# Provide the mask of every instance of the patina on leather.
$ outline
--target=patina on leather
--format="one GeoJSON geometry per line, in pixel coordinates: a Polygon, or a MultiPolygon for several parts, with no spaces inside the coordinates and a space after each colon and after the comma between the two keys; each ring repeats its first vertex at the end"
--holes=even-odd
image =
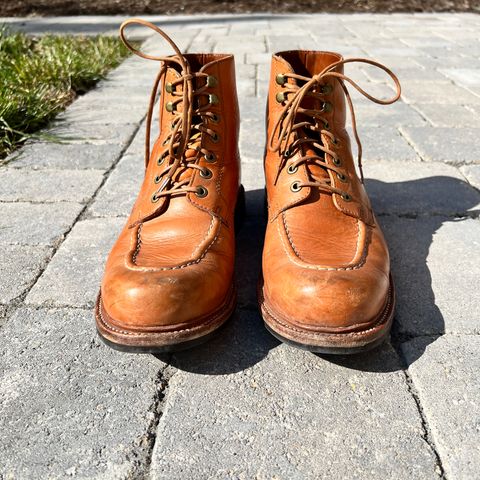
{"type": "Polygon", "coordinates": [[[390,278],[390,261],[384,238],[375,218],[363,184],[363,174],[357,177],[348,135],[345,128],[347,104],[351,114],[354,134],[358,145],[358,165],[361,173],[361,145],[357,134],[354,110],[346,84],[351,85],[372,101],[383,104],[393,103],[400,97],[400,85],[395,75],[386,67],[367,59],[344,59],[336,53],[309,51],[288,51],[273,55],[267,111],[267,127],[268,143],[264,161],[268,209],[268,218],[263,257],[263,281],[259,290],[260,304],[267,327],[282,339],[313,350],[343,353],[374,342],[389,329],[393,310],[394,294],[390,278]],[[375,99],[342,72],[346,63],[364,63],[383,69],[394,80],[397,90],[393,98],[385,100],[375,99]]]}
{"type": "Polygon", "coordinates": [[[234,243],[234,212],[239,190],[240,169],[237,143],[239,123],[238,105],[236,93],[234,60],[232,55],[218,54],[182,54],[173,41],[158,27],[142,20],[132,19],[121,25],[121,36],[128,48],[142,57],[162,63],[152,91],[148,113],[145,149],[145,178],[130,216],[107,260],[96,312],[98,331],[110,344],[161,350],[176,345],[187,345],[191,341],[207,335],[220,326],[234,310],[235,298],[233,285],[234,243]],[[176,53],[172,56],[155,56],[136,50],[125,37],[125,28],[132,24],[139,24],[149,27],[166,39],[176,53]],[[160,133],[150,150],[150,127],[159,89],[161,94],[158,102],[160,133]]]}

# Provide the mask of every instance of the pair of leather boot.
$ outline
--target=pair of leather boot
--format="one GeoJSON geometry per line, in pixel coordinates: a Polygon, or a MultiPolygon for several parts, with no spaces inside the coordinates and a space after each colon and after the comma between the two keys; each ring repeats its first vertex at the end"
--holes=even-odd
{"type": "MultiPolygon", "coordinates": [[[[238,148],[239,113],[235,83],[234,59],[232,55],[207,53],[183,55],[173,41],[157,26],[134,18],[122,24],[120,34],[127,47],[140,56],[162,62],[152,93],[148,112],[144,182],[127,222],[109,255],[95,310],[98,331],[107,344],[121,350],[137,352],[158,352],[184,349],[205,341],[232,315],[235,305],[234,263],[236,218],[244,207],[238,148]],[[162,36],[173,48],[174,56],[158,57],[137,51],[125,38],[124,29],[132,23],[148,26],[162,36]],[[160,133],[150,151],[150,126],[159,89],[160,133]]],[[[267,329],[281,340],[309,350],[326,353],[352,353],[371,348],[386,338],[391,326],[395,301],[387,246],[374,215],[361,178],[357,176],[345,123],[348,105],[360,153],[353,108],[346,84],[350,84],[368,98],[378,103],[391,104],[400,97],[400,85],[394,74],[378,63],[362,59],[344,59],[337,53],[293,50],[273,54],[267,109],[267,146],[264,164],[268,213],[261,277],[258,288],[259,304],[267,329]],[[343,66],[350,62],[364,62],[383,69],[396,82],[396,97],[384,101],[373,98],[343,73],[343,66]]]]}

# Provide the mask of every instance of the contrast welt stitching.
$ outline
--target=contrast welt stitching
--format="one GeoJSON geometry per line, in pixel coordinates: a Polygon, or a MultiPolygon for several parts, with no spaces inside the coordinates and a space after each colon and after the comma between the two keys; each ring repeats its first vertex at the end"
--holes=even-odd
{"type": "Polygon", "coordinates": [[[101,296],[99,296],[97,309],[98,317],[103,326],[112,331],[126,335],[135,336],[151,336],[152,334],[157,335],[170,336],[168,335],[184,332],[195,331],[207,327],[216,322],[219,318],[223,316],[225,311],[228,311],[230,302],[227,299],[227,303],[222,307],[220,311],[215,314],[208,322],[198,325],[194,327],[175,330],[171,332],[133,332],[125,330],[120,329],[113,326],[106,322],[103,315],[101,305],[101,296]]]}

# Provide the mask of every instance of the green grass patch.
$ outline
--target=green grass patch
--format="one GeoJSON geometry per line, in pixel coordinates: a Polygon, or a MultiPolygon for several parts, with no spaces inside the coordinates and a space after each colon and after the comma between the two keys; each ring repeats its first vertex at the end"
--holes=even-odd
{"type": "Polygon", "coordinates": [[[4,157],[16,148],[28,138],[33,136],[78,95],[86,92],[105,76],[108,71],[119,64],[122,59],[128,55],[128,51],[118,39],[104,36],[86,37],[49,35],[37,38],[28,37],[24,34],[10,32],[4,27],[0,27],[0,158],[4,157]]]}

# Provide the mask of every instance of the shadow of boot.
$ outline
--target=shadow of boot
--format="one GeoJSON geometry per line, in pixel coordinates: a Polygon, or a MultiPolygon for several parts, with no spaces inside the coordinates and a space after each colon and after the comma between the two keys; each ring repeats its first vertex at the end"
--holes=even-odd
{"type": "MultiPolygon", "coordinates": [[[[434,176],[411,181],[387,183],[376,180],[367,180],[366,183],[373,207],[386,238],[391,258],[391,266],[397,294],[397,302],[391,338],[391,343],[402,357],[405,366],[409,365],[421,356],[428,345],[445,333],[445,322],[443,314],[437,304],[429,264],[429,256],[435,237],[444,225],[453,222],[462,222],[478,212],[470,210],[480,204],[480,194],[464,181],[454,177],[434,176]],[[407,363],[400,351],[400,343],[420,335],[427,339],[407,363]]],[[[371,357],[377,355],[376,350],[351,357],[322,356],[330,361],[354,369],[374,371],[390,371],[392,367],[384,365],[382,361],[374,362],[371,357]]],[[[445,259],[452,269],[461,268],[451,260],[464,258],[468,262],[460,244],[452,246],[458,251],[449,249],[449,257],[445,259]]],[[[441,289],[449,289],[448,285],[441,284],[441,289]]],[[[435,265],[438,270],[439,263],[437,258],[435,265]]],[[[443,236],[439,241],[444,242],[443,236]]],[[[462,307],[458,306],[459,313],[462,307]]]]}
{"type": "Polygon", "coordinates": [[[264,210],[264,191],[260,190],[246,191],[247,215],[236,236],[236,271],[235,275],[238,293],[236,311],[232,317],[213,339],[204,344],[190,350],[173,354],[168,359],[168,363],[182,370],[200,374],[217,375],[239,372],[254,365],[265,357],[271,349],[280,343],[265,330],[257,305],[256,288],[260,272],[263,243],[265,229],[264,210]]]}

